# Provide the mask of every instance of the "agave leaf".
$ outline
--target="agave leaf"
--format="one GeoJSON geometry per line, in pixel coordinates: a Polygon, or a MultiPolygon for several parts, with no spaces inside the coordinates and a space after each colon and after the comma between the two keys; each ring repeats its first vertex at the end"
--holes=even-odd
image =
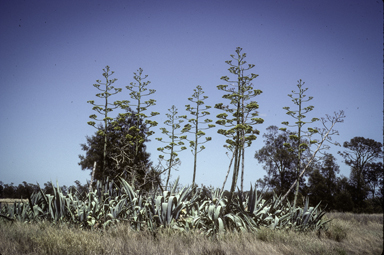
{"type": "Polygon", "coordinates": [[[185,201],[186,197],[187,198],[191,191],[191,188],[189,187],[184,187],[176,196],[179,202],[181,202],[185,201]]]}
{"type": "Polygon", "coordinates": [[[207,215],[211,221],[214,221],[214,217],[215,209],[216,209],[214,205],[209,205],[208,209],[208,213],[207,215]]]}
{"type": "Polygon", "coordinates": [[[156,209],[157,213],[161,213],[162,209],[162,207],[161,207],[164,202],[164,197],[162,196],[158,196],[156,199],[156,209]]]}
{"type": "Polygon", "coordinates": [[[288,213],[279,218],[280,224],[283,223],[285,223],[287,220],[288,222],[291,217],[292,216],[288,213]]]}
{"type": "Polygon", "coordinates": [[[221,206],[217,206],[217,208],[215,208],[214,214],[214,218],[215,222],[217,222],[220,216],[222,211],[222,207],[221,206]]]}
{"type": "Polygon", "coordinates": [[[304,213],[307,212],[309,204],[309,199],[310,198],[306,197],[305,204],[303,210],[304,213]]]}
{"type": "Polygon", "coordinates": [[[162,225],[165,226],[167,223],[167,215],[166,215],[167,213],[168,203],[162,203],[161,209],[161,213],[159,214],[159,218],[162,225]]]}
{"type": "Polygon", "coordinates": [[[279,222],[279,218],[276,216],[275,215],[274,222],[270,225],[272,225],[272,229],[275,229],[279,222]]]}
{"type": "Polygon", "coordinates": [[[183,203],[179,203],[179,204],[175,206],[172,212],[172,215],[171,215],[173,219],[177,220],[179,217],[181,210],[183,210],[185,206],[185,204],[183,203]]]}
{"type": "Polygon", "coordinates": [[[166,218],[167,224],[170,224],[173,218],[172,216],[172,214],[173,216],[172,211],[175,205],[177,205],[177,198],[175,196],[171,196],[169,199],[167,209],[166,218]]]}
{"type": "Polygon", "coordinates": [[[210,202],[207,200],[206,200],[199,206],[198,210],[198,214],[199,213],[205,210],[205,207],[209,205],[210,202]]]}
{"type": "Polygon", "coordinates": [[[243,215],[243,218],[244,224],[245,222],[249,230],[253,232],[257,230],[257,225],[255,221],[250,217],[247,215],[243,215]]]}
{"type": "Polygon", "coordinates": [[[171,190],[171,194],[174,194],[177,187],[179,180],[179,176],[175,181],[175,182],[171,190]]]}
{"type": "Polygon", "coordinates": [[[50,215],[51,213],[51,218],[52,220],[55,219],[54,210],[53,212],[52,203],[53,196],[52,196],[48,194],[47,193],[48,202],[49,210],[50,215]]]}
{"type": "Polygon", "coordinates": [[[129,199],[129,201],[131,201],[136,197],[136,193],[134,192],[132,188],[128,183],[127,181],[122,178],[118,179],[120,180],[121,187],[121,191],[128,195],[129,199]]]}
{"type": "Polygon", "coordinates": [[[224,224],[223,220],[220,218],[219,217],[217,221],[218,223],[218,228],[220,233],[223,233],[225,231],[224,224]]]}
{"type": "Polygon", "coordinates": [[[165,190],[163,193],[163,195],[166,200],[167,197],[168,199],[171,193],[170,192],[165,190]]]}
{"type": "Polygon", "coordinates": [[[308,222],[311,217],[313,212],[314,212],[313,207],[310,207],[308,211],[304,214],[304,218],[303,225],[306,226],[308,222]]]}

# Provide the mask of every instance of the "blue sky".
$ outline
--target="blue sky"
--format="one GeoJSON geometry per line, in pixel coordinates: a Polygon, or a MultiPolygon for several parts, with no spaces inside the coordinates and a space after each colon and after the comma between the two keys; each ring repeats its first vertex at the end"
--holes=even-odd
{"type": "MultiPolygon", "coordinates": [[[[0,32],[2,36],[0,51],[1,90],[0,97],[0,180],[4,183],[43,183],[58,180],[60,185],[72,185],[75,180],[85,181],[90,179],[88,171],[81,171],[78,155],[84,154],[79,145],[85,142],[85,136],[94,134],[95,129],[86,123],[93,112],[88,100],[98,100],[94,95],[98,92],[92,85],[102,77],[102,70],[108,64],[115,73],[116,87],[125,88],[114,100],[130,99],[126,87],[133,79],[133,73],[141,66],[151,82],[150,88],[157,90],[152,96],[158,103],[152,110],[162,113],[155,120],[160,123],[147,146],[154,163],[158,155],[156,148],[164,145],[153,138],[160,137],[166,111],[174,105],[185,115],[185,106],[197,85],[201,85],[207,96],[206,104],[226,103],[216,86],[222,83],[219,77],[229,75],[227,61],[239,45],[247,55],[246,61],[255,65],[253,72],[259,75],[253,82],[255,88],[264,92],[254,99],[260,104],[259,112],[265,123],[256,127],[263,133],[269,125],[281,126],[282,121],[292,121],[282,108],[286,106],[295,107],[287,95],[296,89],[297,79],[305,80],[306,94],[314,97],[310,104],[316,107],[307,117],[321,117],[339,110],[345,110],[346,120],[335,127],[341,134],[335,138],[340,144],[358,135],[382,142],[383,114],[383,1],[330,1],[282,1],[196,1],[24,1],[15,0],[0,2],[0,32]]],[[[214,140],[206,145],[207,149],[198,155],[197,183],[221,187],[229,164],[223,145],[226,139],[213,130],[207,133],[214,140]]],[[[266,173],[253,157],[255,151],[263,147],[263,139],[261,135],[246,152],[245,173],[245,188],[266,173]]],[[[180,153],[181,165],[178,172],[173,172],[171,180],[179,176],[182,184],[191,184],[194,158],[188,150],[180,153]]],[[[337,158],[343,175],[349,176],[349,169],[335,153],[342,148],[334,148],[330,150],[337,158]]],[[[211,117],[214,121],[218,111],[212,109],[211,117]]],[[[113,111],[112,118],[119,112],[113,111]]]]}

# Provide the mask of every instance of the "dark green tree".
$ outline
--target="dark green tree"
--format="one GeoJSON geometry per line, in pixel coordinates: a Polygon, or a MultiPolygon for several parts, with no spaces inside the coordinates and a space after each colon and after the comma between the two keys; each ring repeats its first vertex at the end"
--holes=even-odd
{"type": "Polygon", "coordinates": [[[45,194],[55,195],[54,194],[54,187],[52,181],[45,183],[44,184],[44,188],[41,188],[44,190],[45,194]]]}
{"type": "MultiPolygon", "coordinates": [[[[302,142],[302,138],[306,137],[306,138],[310,139],[312,134],[316,133],[318,130],[309,127],[307,131],[302,130],[303,125],[315,122],[320,119],[316,118],[312,118],[312,120],[308,122],[304,122],[303,119],[307,117],[303,114],[306,114],[314,109],[314,106],[303,107],[302,104],[309,101],[313,99],[313,97],[308,97],[308,99],[305,99],[306,95],[303,94],[309,88],[301,88],[306,83],[299,79],[297,86],[300,90],[298,92],[292,91],[292,94],[288,94],[294,104],[298,106],[298,110],[290,110],[290,107],[283,107],[287,112],[286,114],[292,117],[297,120],[294,125],[290,125],[288,121],[282,122],[282,124],[290,127],[297,127],[298,129],[297,134],[292,134],[291,138],[297,141],[297,145],[293,148],[292,144],[286,143],[286,145],[289,149],[297,151],[297,157],[296,186],[294,202],[294,208],[296,205],[297,197],[299,192],[299,188],[300,184],[299,179],[299,175],[303,166],[302,163],[302,154],[308,147],[308,143],[302,142]],[[294,97],[294,95],[298,95],[298,97],[294,97]]],[[[317,142],[313,140],[310,140],[310,144],[317,142]]],[[[281,130],[286,130],[286,128],[282,128],[281,130]]]]}
{"type": "Polygon", "coordinates": [[[278,127],[274,126],[270,126],[266,129],[267,133],[263,134],[264,142],[264,146],[260,150],[256,151],[255,156],[259,163],[264,164],[263,168],[268,172],[264,179],[265,185],[274,190],[277,195],[287,191],[296,176],[297,154],[291,150],[288,150],[284,144],[288,143],[293,144],[297,141],[291,138],[290,136],[295,133],[287,132],[278,133],[278,127]]]}
{"type": "Polygon", "coordinates": [[[367,184],[372,195],[372,198],[375,199],[375,196],[380,189],[382,189],[383,177],[383,163],[381,162],[373,162],[367,164],[364,170],[364,176],[366,185],[367,184]]]}
{"type": "Polygon", "coordinates": [[[382,162],[371,162],[373,163],[368,163],[365,167],[363,175],[364,175],[364,179],[368,193],[367,199],[365,200],[364,213],[383,213],[384,207],[384,199],[381,192],[383,188],[383,175],[384,171],[382,162]]]}
{"type": "MultiPolygon", "coordinates": [[[[191,151],[194,157],[194,165],[193,174],[192,187],[196,186],[195,185],[195,181],[197,164],[197,154],[206,148],[201,144],[203,144],[211,140],[211,137],[205,137],[205,141],[199,143],[199,139],[206,135],[203,131],[216,126],[210,123],[213,121],[207,118],[200,122],[201,118],[202,118],[210,114],[207,110],[211,108],[211,106],[205,106],[203,109],[204,100],[209,97],[201,95],[205,93],[200,86],[197,86],[191,98],[188,98],[189,101],[196,104],[196,106],[186,105],[186,110],[193,116],[184,127],[181,131],[183,133],[192,133],[194,136],[193,140],[190,140],[184,136],[185,139],[188,140],[192,149],[191,151]],[[197,146],[201,145],[200,148],[197,146]]],[[[187,119],[187,117],[185,114],[184,118],[187,119]]]]}
{"type": "Polygon", "coordinates": [[[324,201],[324,199],[327,195],[327,189],[325,177],[322,175],[319,169],[315,168],[310,175],[308,181],[308,191],[310,198],[310,200],[311,204],[316,205],[322,202],[322,207],[330,201],[324,201]]]}
{"type": "MultiPolygon", "coordinates": [[[[109,101],[109,97],[120,92],[121,92],[122,88],[115,88],[112,84],[118,79],[109,79],[114,73],[114,71],[110,71],[110,67],[106,66],[104,70],[103,75],[105,79],[105,84],[100,80],[96,80],[97,84],[92,84],[97,89],[102,92],[95,95],[98,97],[104,99],[104,104],[95,104],[94,100],[90,100],[87,102],[93,105],[93,109],[104,117],[103,119],[97,119],[97,115],[93,114],[89,116],[91,119],[104,122],[104,126],[94,126],[96,125],[95,121],[89,121],[88,124],[98,129],[98,134],[104,136],[103,151],[103,166],[107,165],[106,164],[107,156],[107,145],[108,135],[107,128],[109,124],[113,119],[110,117],[108,117],[108,113],[117,108],[122,102],[117,101],[112,104],[109,101]]],[[[102,169],[101,175],[104,179],[104,171],[102,169]]]]}
{"type": "MultiPolygon", "coordinates": [[[[165,154],[169,154],[169,159],[166,160],[166,170],[168,171],[167,176],[166,184],[165,186],[167,190],[171,173],[171,169],[174,168],[181,163],[180,159],[178,157],[178,152],[186,149],[182,140],[186,137],[181,137],[177,130],[181,128],[180,124],[184,121],[181,118],[178,114],[177,108],[173,105],[168,111],[170,112],[166,114],[168,119],[163,123],[171,128],[170,132],[165,127],[159,128],[165,136],[166,135],[169,140],[165,141],[161,138],[157,138],[155,139],[161,142],[167,143],[167,146],[157,148],[157,150],[165,154]],[[180,147],[182,148],[177,148],[180,147]]],[[[164,160],[164,155],[160,155],[159,158],[164,160]]]]}
{"type": "Polygon", "coordinates": [[[38,192],[38,186],[34,184],[28,183],[25,181],[23,181],[22,184],[19,184],[15,192],[16,192],[16,197],[18,198],[22,198],[26,199],[27,198],[35,192],[38,192]]]}
{"type": "MultiPolygon", "coordinates": [[[[120,116],[114,120],[114,124],[110,123],[108,124],[107,129],[108,134],[106,159],[104,163],[104,136],[98,132],[97,132],[91,137],[86,136],[87,142],[86,144],[81,144],[82,150],[86,152],[86,156],[79,155],[80,160],[79,164],[83,170],[93,168],[93,162],[97,161],[96,168],[95,179],[99,180],[103,179],[102,172],[104,168],[105,175],[112,179],[119,177],[122,177],[131,183],[134,173],[136,180],[135,187],[141,187],[145,182],[145,177],[151,169],[152,163],[149,158],[150,154],[146,150],[145,142],[150,141],[147,140],[139,145],[136,153],[136,144],[126,137],[132,137],[132,126],[137,126],[135,115],[129,107],[125,111],[131,111],[131,114],[125,115],[124,117],[120,116]]],[[[140,132],[144,133],[148,130],[145,123],[141,122],[139,124],[140,132]]]]}
{"type": "Polygon", "coordinates": [[[350,183],[354,187],[352,196],[355,204],[359,210],[363,209],[364,205],[364,201],[368,194],[369,188],[365,181],[364,175],[364,171],[370,162],[372,163],[383,158],[382,143],[376,141],[372,139],[361,137],[355,137],[349,141],[345,141],[343,145],[345,149],[343,152],[338,152],[344,159],[345,164],[351,167],[350,183]]]}
{"type": "Polygon", "coordinates": [[[337,174],[340,172],[339,167],[336,163],[336,160],[332,154],[325,153],[322,158],[322,162],[318,169],[316,169],[311,173],[308,181],[309,185],[309,191],[311,198],[313,204],[317,204],[321,201],[323,206],[327,206],[327,210],[332,210],[335,208],[334,203],[334,198],[337,192],[337,174]]]}
{"type": "Polygon", "coordinates": [[[224,127],[217,132],[227,137],[227,147],[231,149],[234,154],[232,185],[230,190],[229,203],[230,203],[235,190],[240,171],[241,169],[241,191],[243,191],[244,163],[244,151],[245,147],[249,147],[256,138],[259,131],[252,126],[263,123],[263,119],[257,117],[259,105],[256,101],[249,101],[263,92],[253,88],[252,80],[259,76],[253,73],[245,76],[245,72],[253,68],[255,64],[249,64],[244,68],[245,63],[246,53],[241,53],[242,48],[236,47],[236,55],[230,55],[235,62],[233,65],[232,60],[224,61],[230,66],[229,72],[237,78],[232,82],[228,76],[221,77],[222,80],[230,84],[228,85],[218,85],[217,88],[227,93],[222,98],[230,100],[229,106],[222,103],[215,104],[215,108],[225,111],[217,116],[219,120],[215,123],[224,127]]]}
{"type": "Polygon", "coordinates": [[[13,183],[9,184],[3,184],[1,181],[2,191],[2,198],[17,198],[16,195],[16,191],[17,187],[13,186],[13,183]]]}
{"type": "Polygon", "coordinates": [[[341,173],[340,172],[340,169],[336,162],[336,158],[331,154],[325,153],[323,158],[322,159],[323,161],[320,170],[320,172],[325,179],[326,187],[325,191],[326,190],[327,192],[325,198],[324,196],[324,200],[328,205],[329,209],[333,209],[334,207],[334,202],[333,198],[336,193],[337,179],[337,174],[341,173]]]}
{"type": "Polygon", "coordinates": [[[341,212],[349,212],[353,211],[354,207],[354,201],[353,203],[351,192],[353,187],[351,186],[347,177],[343,176],[337,178],[337,181],[336,194],[334,198],[334,209],[341,212]]]}

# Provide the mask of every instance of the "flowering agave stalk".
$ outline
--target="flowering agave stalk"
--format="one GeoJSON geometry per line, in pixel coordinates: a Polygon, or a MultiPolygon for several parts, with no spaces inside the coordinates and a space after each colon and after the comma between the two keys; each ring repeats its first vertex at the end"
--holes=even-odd
{"type": "Polygon", "coordinates": [[[99,105],[97,103],[96,105],[94,100],[90,100],[87,102],[93,105],[92,109],[99,113],[99,114],[104,115],[104,119],[97,119],[97,115],[93,114],[89,116],[92,120],[103,121],[104,123],[104,128],[97,128],[95,125],[95,121],[89,121],[88,124],[100,130],[97,132],[104,137],[104,145],[103,162],[102,171],[101,175],[104,180],[104,172],[106,164],[107,144],[107,127],[109,122],[114,119],[108,116],[108,113],[115,109],[124,102],[125,105],[128,101],[121,102],[117,101],[112,104],[108,101],[109,97],[122,91],[122,88],[115,88],[112,84],[117,81],[117,78],[109,79],[114,73],[114,71],[110,71],[110,67],[106,66],[104,70],[103,75],[105,79],[105,84],[100,80],[95,81],[98,83],[92,85],[97,89],[102,92],[95,95],[105,100],[104,103],[99,105]],[[109,91],[114,90],[114,93],[109,91]]]}
{"type": "MultiPolygon", "coordinates": [[[[302,167],[302,153],[308,148],[308,144],[301,141],[304,136],[311,138],[310,137],[319,131],[317,129],[309,128],[307,132],[302,130],[303,125],[315,122],[319,120],[318,118],[314,118],[309,122],[304,122],[303,119],[307,116],[303,115],[306,114],[314,109],[314,106],[309,106],[302,109],[302,104],[309,101],[313,99],[313,97],[309,97],[308,99],[305,99],[306,95],[303,94],[309,88],[301,88],[306,83],[299,79],[297,86],[299,88],[299,92],[292,91],[292,94],[288,94],[289,97],[292,98],[293,103],[298,106],[298,110],[291,110],[290,107],[282,107],[287,111],[286,114],[292,117],[297,120],[294,125],[289,125],[289,121],[282,122],[282,124],[291,127],[296,127],[297,125],[298,130],[297,135],[290,135],[290,138],[296,141],[297,145],[292,145],[288,143],[284,144],[289,150],[293,151],[297,151],[297,168],[296,187],[293,207],[295,207],[299,190],[299,175],[301,171],[302,167]],[[294,97],[293,94],[298,95],[298,97],[294,97]]],[[[317,141],[311,139],[310,144],[316,143],[317,141]]],[[[280,130],[286,131],[286,128],[280,128],[280,130]]]]}
{"type": "MultiPolygon", "coordinates": [[[[167,141],[163,141],[162,138],[157,138],[155,139],[161,142],[168,143],[165,147],[160,147],[156,149],[162,152],[165,154],[169,154],[170,158],[167,161],[167,169],[168,171],[166,183],[166,189],[167,189],[171,173],[171,169],[180,164],[180,159],[177,157],[179,152],[186,149],[184,145],[183,139],[177,133],[177,129],[181,128],[180,124],[183,122],[177,114],[178,114],[177,108],[173,105],[168,111],[170,112],[165,115],[169,118],[163,123],[171,128],[170,131],[165,128],[160,128],[165,135],[171,140],[167,141]],[[180,149],[176,148],[180,146],[182,147],[180,149]]],[[[162,159],[164,158],[164,155],[160,155],[159,158],[162,159]]]]}
{"type": "MultiPolygon", "coordinates": [[[[198,86],[194,89],[195,93],[188,100],[196,104],[196,106],[186,105],[186,109],[193,117],[188,120],[189,123],[185,125],[181,132],[184,133],[191,133],[194,135],[194,139],[192,140],[187,139],[187,136],[180,137],[187,140],[190,142],[191,151],[194,157],[194,166],[192,184],[193,188],[195,185],[196,172],[197,164],[197,154],[206,148],[202,144],[211,141],[211,137],[205,137],[205,141],[199,143],[199,139],[206,135],[205,134],[204,130],[215,127],[215,124],[208,124],[213,121],[207,118],[203,121],[200,119],[210,114],[207,110],[211,108],[211,106],[205,106],[203,109],[204,100],[208,98],[207,96],[203,96],[204,92],[201,87],[202,86],[198,86]],[[206,125],[205,127],[201,125],[206,125]],[[197,147],[201,145],[200,148],[197,147]]],[[[186,114],[183,118],[187,119],[186,114]]]]}
{"type": "Polygon", "coordinates": [[[256,136],[260,132],[253,128],[254,125],[263,123],[263,119],[258,117],[257,109],[260,107],[256,101],[249,101],[253,98],[261,94],[261,90],[254,89],[252,82],[259,75],[252,73],[249,75],[244,75],[245,71],[252,69],[255,65],[249,63],[247,68],[243,66],[246,64],[245,58],[247,53],[241,53],[242,48],[236,47],[236,55],[230,55],[235,62],[234,65],[231,60],[225,62],[230,65],[229,72],[236,76],[236,80],[232,81],[226,75],[220,78],[230,85],[218,85],[217,88],[227,93],[222,98],[228,99],[233,108],[228,105],[226,106],[222,103],[215,104],[215,108],[225,111],[217,116],[219,120],[215,123],[224,127],[218,130],[218,133],[228,137],[226,141],[228,147],[233,148],[234,157],[232,185],[231,185],[229,201],[230,202],[236,187],[237,180],[241,168],[241,191],[243,191],[244,163],[244,149],[252,144],[252,141],[256,140],[256,136]]]}

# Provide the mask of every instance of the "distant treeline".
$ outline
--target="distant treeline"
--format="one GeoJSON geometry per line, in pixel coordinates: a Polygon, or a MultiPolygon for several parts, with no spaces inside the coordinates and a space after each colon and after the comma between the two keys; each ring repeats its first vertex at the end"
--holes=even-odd
{"type": "MultiPolygon", "coordinates": [[[[51,182],[44,183],[44,185],[40,186],[37,184],[28,183],[23,180],[23,183],[16,186],[13,183],[9,184],[5,184],[0,180],[0,198],[7,198],[28,199],[29,195],[35,192],[39,192],[40,188],[47,194],[53,194],[53,186],[51,182]]],[[[65,195],[70,191],[74,192],[76,190],[81,193],[88,192],[88,184],[82,185],[80,181],[76,180],[74,185],[68,187],[65,185],[59,187],[65,195]]]]}

